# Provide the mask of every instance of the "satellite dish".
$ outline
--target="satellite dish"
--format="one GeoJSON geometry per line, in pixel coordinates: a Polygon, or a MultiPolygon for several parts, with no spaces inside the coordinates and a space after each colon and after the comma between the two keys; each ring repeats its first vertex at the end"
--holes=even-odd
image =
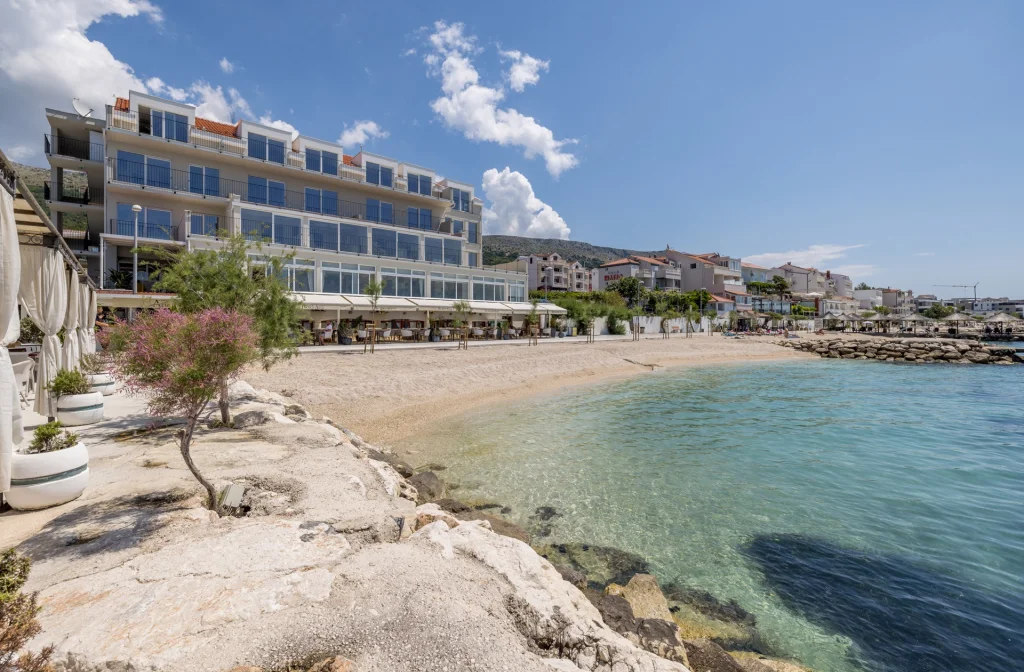
{"type": "Polygon", "coordinates": [[[73,98],[72,105],[75,110],[80,116],[85,117],[90,117],[90,116],[94,110],[93,108],[89,108],[77,98],[73,98]]]}

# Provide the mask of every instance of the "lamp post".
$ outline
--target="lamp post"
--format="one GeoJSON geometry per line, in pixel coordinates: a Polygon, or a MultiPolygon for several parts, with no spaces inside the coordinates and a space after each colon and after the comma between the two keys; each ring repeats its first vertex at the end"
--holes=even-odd
{"type": "Polygon", "coordinates": [[[703,307],[703,296],[705,291],[705,287],[701,287],[700,292],[699,298],[700,312],[700,325],[702,331],[702,323],[704,318],[703,307]]]}
{"type": "MultiPolygon", "coordinates": [[[[133,232],[133,263],[132,290],[132,294],[137,293],[138,259],[138,224],[139,214],[142,210],[142,206],[135,204],[132,207],[134,219],[133,232]]],[[[134,309],[131,309],[131,316],[134,317],[134,309]]]]}

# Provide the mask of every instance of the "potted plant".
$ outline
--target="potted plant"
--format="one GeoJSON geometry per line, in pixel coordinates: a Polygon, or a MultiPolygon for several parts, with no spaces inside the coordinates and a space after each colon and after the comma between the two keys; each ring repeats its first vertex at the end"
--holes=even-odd
{"type": "Polygon", "coordinates": [[[90,392],[90,383],[82,371],[61,369],[47,386],[47,390],[56,399],[56,417],[63,425],[72,426],[90,424],[100,421],[104,414],[103,396],[101,392],[90,392]]]}
{"type": "Polygon", "coordinates": [[[511,337],[508,331],[509,327],[509,322],[506,320],[501,320],[499,323],[499,337],[503,340],[510,340],[511,337]]]}
{"type": "Polygon", "coordinates": [[[352,335],[353,331],[351,326],[348,321],[343,321],[339,326],[338,332],[339,336],[339,342],[343,345],[352,345],[352,335]]]}
{"type": "Polygon", "coordinates": [[[430,342],[441,342],[441,336],[439,330],[441,326],[440,321],[435,320],[430,322],[430,342]]]}
{"type": "Polygon", "coordinates": [[[94,354],[83,356],[80,362],[80,369],[85,375],[90,386],[89,392],[99,392],[104,396],[109,396],[113,394],[116,388],[116,382],[111,374],[104,370],[104,362],[98,355],[94,354]]]}
{"type": "Polygon", "coordinates": [[[89,478],[88,451],[76,434],[63,429],[60,421],[43,424],[36,428],[30,445],[12,455],[11,489],[5,496],[11,507],[18,510],[34,510],[58,505],[74,500],[84,492],[89,478]]]}

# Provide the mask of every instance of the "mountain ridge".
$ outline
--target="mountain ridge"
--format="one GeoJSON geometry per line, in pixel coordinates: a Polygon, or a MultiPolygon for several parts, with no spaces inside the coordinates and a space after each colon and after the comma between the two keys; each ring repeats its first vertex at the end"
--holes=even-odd
{"type": "Polygon", "coordinates": [[[485,265],[491,265],[513,261],[520,255],[556,253],[568,261],[578,261],[587,268],[595,268],[608,261],[633,255],[652,256],[660,252],[596,245],[582,241],[555,239],[533,238],[505,235],[483,235],[483,260],[485,265]]]}

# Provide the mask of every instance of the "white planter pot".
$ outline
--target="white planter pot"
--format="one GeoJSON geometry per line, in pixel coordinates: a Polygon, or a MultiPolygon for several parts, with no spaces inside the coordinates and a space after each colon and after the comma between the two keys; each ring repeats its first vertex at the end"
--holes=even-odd
{"type": "Polygon", "coordinates": [[[56,404],[57,410],[56,417],[64,426],[73,426],[91,424],[95,423],[103,419],[104,412],[103,403],[103,395],[99,392],[90,392],[82,395],[68,395],[58,398],[56,404]]]}
{"type": "Polygon", "coordinates": [[[22,510],[40,509],[58,505],[74,500],[84,492],[89,480],[88,452],[84,444],[80,442],[74,446],[54,452],[34,454],[15,453],[12,457],[12,478],[10,491],[5,494],[7,501],[13,509],[22,510]]]}
{"type": "Polygon", "coordinates": [[[99,392],[104,396],[109,396],[113,394],[116,389],[116,382],[112,375],[108,373],[101,373],[99,374],[87,374],[87,378],[90,385],[90,392],[99,392]]]}

